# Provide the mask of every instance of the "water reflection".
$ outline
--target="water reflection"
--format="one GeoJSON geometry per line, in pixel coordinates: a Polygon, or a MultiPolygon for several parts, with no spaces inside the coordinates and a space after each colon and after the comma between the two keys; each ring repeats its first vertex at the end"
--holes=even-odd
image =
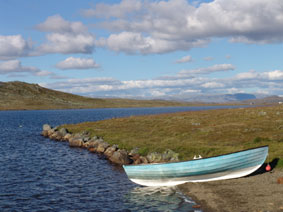
{"type": "Polygon", "coordinates": [[[126,194],[124,198],[125,202],[124,204],[132,207],[129,207],[135,211],[162,211],[171,212],[176,211],[180,212],[184,211],[188,212],[189,211],[196,211],[192,207],[195,203],[190,199],[182,194],[176,187],[135,187],[126,194]]]}

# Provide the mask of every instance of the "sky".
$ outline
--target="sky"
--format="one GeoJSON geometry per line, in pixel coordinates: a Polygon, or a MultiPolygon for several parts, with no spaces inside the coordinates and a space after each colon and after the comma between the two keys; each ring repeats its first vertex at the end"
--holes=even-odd
{"type": "Polygon", "coordinates": [[[111,0],[107,1],[97,0],[47,0],[0,0],[0,81],[22,81],[30,83],[36,83],[44,87],[61,91],[82,95],[96,97],[145,98],[151,99],[175,97],[182,98],[201,95],[248,93],[259,95],[283,95],[283,0],[204,0],[111,0]]]}

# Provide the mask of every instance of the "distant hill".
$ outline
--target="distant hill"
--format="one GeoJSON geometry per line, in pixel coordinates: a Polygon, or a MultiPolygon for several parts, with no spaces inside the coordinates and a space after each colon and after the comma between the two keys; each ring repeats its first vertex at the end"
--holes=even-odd
{"type": "Polygon", "coordinates": [[[225,103],[238,102],[246,100],[257,99],[257,97],[256,96],[252,94],[241,93],[237,93],[235,94],[205,94],[189,95],[175,96],[165,97],[165,99],[170,100],[176,100],[189,102],[193,102],[212,103],[225,103]]]}
{"type": "Polygon", "coordinates": [[[248,100],[243,101],[243,103],[250,104],[264,105],[267,104],[278,104],[279,102],[283,102],[283,97],[275,96],[267,96],[269,97],[261,98],[260,98],[248,100]]]}
{"type": "Polygon", "coordinates": [[[23,82],[16,81],[12,82],[0,82],[0,110],[22,110],[51,109],[93,108],[104,108],[127,107],[143,107],[166,106],[182,106],[189,105],[188,103],[184,103],[172,101],[154,100],[140,100],[118,99],[110,99],[90,98],[71,94],[53,90],[42,87],[37,84],[31,84],[23,82]]]}
{"type": "Polygon", "coordinates": [[[223,97],[227,100],[230,101],[242,101],[247,100],[256,99],[256,96],[252,94],[241,93],[237,93],[235,94],[227,94],[223,97]]]}

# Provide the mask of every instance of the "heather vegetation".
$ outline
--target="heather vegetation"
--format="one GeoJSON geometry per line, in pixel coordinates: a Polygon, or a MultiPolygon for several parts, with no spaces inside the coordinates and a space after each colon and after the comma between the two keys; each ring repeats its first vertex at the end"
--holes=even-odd
{"type": "Polygon", "coordinates": [[[205,157],[213,156],[265,145],[269,145],[269,154],[268,161],[277,161],[277,167],[283,167],[283,106],[271,106],[269,107],[241,108],[242,109],[227,109],[204,111],[186,112],[171,114],[140,116],[134,116],[126,118],[119,118],[94,122],[89,122],[71,125],[65,125],[63,126],[73,133],[87,131],[94,135],[103,137],[105,141],[111,144],[117,144],[120,148],[124,148],[130,150],[137,148],[141,155],[145,155],[151,152],[162,152],[167,149],[171,149],[179,154],[179,158],[182,160],[192,159],[194,155],[201,155],[205,157]]]}

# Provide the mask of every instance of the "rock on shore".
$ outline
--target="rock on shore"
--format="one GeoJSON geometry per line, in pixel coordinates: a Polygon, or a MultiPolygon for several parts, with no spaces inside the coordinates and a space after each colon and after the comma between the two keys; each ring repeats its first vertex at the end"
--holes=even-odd
{"type": "Polygon", "coordinates": [[[42,136],[50,138],[51,140],[68,142],[70,147],[74,147],[85,148],[92,152],[105,155],[103,156],[113,163],[118,165],[137,164],[141,164],[163,162],[173,162],[178,161],[178,154],[169,149],[161,153],[151,153],[146,156],[141,156],[138,152],[138,148],[134,148],[133,150],[129,152],[123,149],[119,149],[117,145],[111,145],[105,141],[100,137],[96,136],[90,137],[88,133],[89,132],[85,132],[77,134],[71,134],[66,128],[56,127],[52,128],[49,124],[43,124],[43,130],[41,133],[42,136]]]}

